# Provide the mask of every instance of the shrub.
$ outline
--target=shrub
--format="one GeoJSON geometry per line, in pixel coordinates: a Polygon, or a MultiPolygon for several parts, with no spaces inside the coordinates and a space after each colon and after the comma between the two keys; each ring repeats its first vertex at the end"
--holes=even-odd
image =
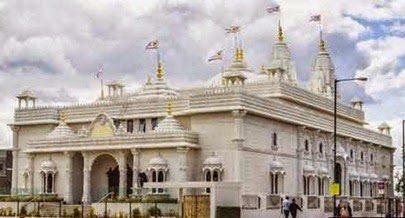
{"type": "Polygon", "coordinates": [[[136,208],[132,210],[132,217],[135,218],[141,218],[142,216],[141,212],[140,212],[139,208],[136,208]]]}
{"type": "Polygon", "coordinates": [[[92,207],[90,207],[89,210],[89,214],[88,214],[90,218],[97,217],[95,214],[94,208],[92,207]]]}
{"type": "Polygon", "coordinates": [[[73,210],[73,218],[77,218],[81,217],[81,212],[80,212],[78,207],[75,207],[73,210]]]}
{"type": "Polygon", "coordinates": [[[26,216],[27,215],[27,211],[25,206],[22,206],[20,210],[20,216],[26,216]]]}
{"type": "Polygon", "coordinates": [[[161,210],[157,207],[150,207],[147,211],[148,215],[153,216],[161,216],[162,214],[161,210]]]}

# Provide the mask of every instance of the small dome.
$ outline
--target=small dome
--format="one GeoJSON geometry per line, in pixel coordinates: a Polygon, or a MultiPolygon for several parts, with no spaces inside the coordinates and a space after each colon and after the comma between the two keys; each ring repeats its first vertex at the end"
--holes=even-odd
{"type": "Polygon", "coordinates": [[[214,154],[214,155],[208,157],[204,160],[203,165],[222,165],[222,161],[218,156],[214,154]]]}
{"type": "Polygon", "coordinates": [[[353,103],[363,102],[357,97],[353,97],[355,98],[352,98],[350,102],[353,103]]]}
{"type": "Polygon", "coordinates": [[[26,97],[31,98],[35,98],[35,97],[31,91],[27,90],[24,91],[17,96],[17,98],[24,98],[26,97]]]}
{"type": "Polygon", "coordinates": [[[385,122],[382,123],[382,124],[378,126],[378,129],[390,129],[390,126],[385,122]]]}
{"type": "Polygon", "coordinates": [[[359,173],[358,175],[357,171],[354,170],[350,172],[350,177],[356,178],[359,177],[359,173]]]}
{"type": "Polygon", "coordinates": [[[178,96],[178,92],[168,86],[164,81],[158,81],[154,83],[148,83],[144,85],[142,89],[137,96],[134,97],[137,98],[143,98],[141,99],[150,98],[165,98],[178,96]]]}
{"type": "Polygon", "coordinates": [[[154,131],[157,132],[180,132],[184,131],[184,129],[178,121],[171,115],[169,115],[165,117],[165,119],[160,122],[157,126],[154,131]]]}
{"type": "Polygon", "coordinates": [[[167,161],[162,157],[160,155],[157,157],[153,158],[149,161],[149,165],[167,165],[167,161]]]}
{"type": "Polygon", "coordinates": [[[56,169],[56,165],[52,160],[48,160],[43,162],[42,162],[41,166],[41,170],[46,171],[55,171],[56,169]]]}
{"type": "Polygon", "coordinates": [[[337,147],[337,156],[338,156],[342,157],[346,159],[348,156],[348,155],[345,151],[343,147],[340,145],[337,147]]]}
{"type": "Polygon", "coordinates": [[[315,173],[315,170],[313,166],[308,164],[306,164],[305,166],[304,164],[303,171],[306,173],[315,173]]]}
{"type": "Polygon", "coordinates": [[[77,136],[71,128],[67,126],[67,124],[63,122],[60,122],[58,126],[50,133],[47,135],[47,139],[58,139],[69,138],[73,138],[77,137],[77,136]]]}
{"type": "Polygon", "coordinates": [[[318,168],[318,173],[321,175],[325,175],[329,174],[329,172],[324,166],[320,166],[322,167],[318,168]]]}
{"type": "Polygon", "coordinates": [[[270,168],[274,170],[276,170],[283,169],[283,164],[281,162],[277,161],[272,161],[270,164],[270,168]]]}
{"type": "Polygon", "coordinates": [[[374,173],[371,173],[370,175],[370,179],[374,180],[378,180],[378,175],[374,173]]]}

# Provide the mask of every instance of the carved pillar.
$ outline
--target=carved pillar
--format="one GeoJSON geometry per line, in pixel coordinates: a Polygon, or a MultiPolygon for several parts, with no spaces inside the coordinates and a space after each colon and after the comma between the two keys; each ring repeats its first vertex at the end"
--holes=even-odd
{"type": "Polygon", "coordinates": [[[306,127],[304,126],[299,126],[297,129],[297,154],[296,177],[296,181],[298,195],[302,195],[304,191],[303,189],[302,182],[300,182],[303,177],[303,173],[300,168],[303,164],[301,163],[302,161],[302,154],[304,149],[302,147],[304,140],[305,131],[306,127]]]}
{"type": "Polygon", "coordinates": [[[177,147],[178,158],[179,168],[179,173],[177,179],[177,181],[182,182],[184,182],[188,180],[187,177],[187,168],[188,170],[187,163],[187,154],[189,150],[189,148],[183,147],[177,147]]]}
{"type": "Polygon", "coordinates": [[[244,127],[243,121],[243,117],[246,115],[246,111],[242,110],[235,110],[231,112],[234,118],[234,138],[233,136],[234,148],[234,173],[235,171],[234,178],[238,181],[242,181],[243,179],[243,168],[242,163],[243,165],[243,163],[240,150],[243,145],[244,141],[244,131],[243,127],[244,127]]]}
{"type": "Polygon", "coordinates": [[[131,152],[133,156],[133,167],[132,165],[133,172],[133,182],[132,180],[133,195],[135,195],[139,194],[138,191],[139,186],[138,183],[139,177],[138,179],[139,169],[140,151],[139,149],[131,149],[131,152]]]}
{"type": "Polygon", "coordinates": [[[83,191],[82,202],[85,204],[89,204],[91,201],[91,195],[90,191],[91,183],[91,166],[89,154],[85,152],[82,152],[83,158],[83,191]]]}
{"type": "Polygon", "coordinates": [[[12,169],[12,186],[11,193],[14,194],[18,193],[18,174],[19,170],[18,166],[19,148],[19,134],[20,126],[12,125],[10,127],[13,133],[13,149],[12,153],[13,157],[12,164],[13,164],[12,169]]]}
{"type": "Polygon", "coordinates": [[[121,151],[119,157],[119,176],[120,174],[119,183],[119,198],[125,198],[127,193],[127,154],[125,151],[121,151]]]}
{"type": "Polygon", "coordinates": [[[33,195],[35,194],[34,189],[34,162],[35,154],[28,154],[27,158],[28,158],[28,189],[29,187],[28,193],[29,195],[33,195]]]}
{"type": "Polygon", "coordinates": [[[71,152],[64,152],[65,156],[66,166],[66,175],[67,185],[65,189],[65,194],[64,198],[67,203],[69,204],[73,203],[73,180],[72,176],[73,170],[73,153],[71,152]]]}

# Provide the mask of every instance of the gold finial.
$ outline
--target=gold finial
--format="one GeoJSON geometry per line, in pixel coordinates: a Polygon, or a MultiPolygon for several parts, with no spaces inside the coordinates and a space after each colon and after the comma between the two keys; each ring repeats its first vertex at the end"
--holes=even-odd
{"type": "Polygon", "coordinates": [[[152,83],[152,79],[150,75],[148,75],[146,84],[149,85],[152,83]]]}
{"type": "Polygon", "coordinates": [[[319,44],[320,50],[320,51],[324,52],[325,50],[325,43],[323,39],[320,40],[320,46],[319,44]]]}
{"type": "Polygon", "coordinates": [[[237,46],[235,49],[234,57],[234,61],[238,61],[239,59],[239,49],[237,46]]]}
{"type": "Polygon", "coordinates": [[[172,114],[172,104],[171,103],[167,103],[166,108],[167,113],[170,117],[172,114]]]}
{"type": "Polygon", "coordinates": [[[60,116],[60,121],[64,123],[66,123],[66,118],[67,120],[66,115],[64,111],[61,111],[60,116]]]}
{"type": "Polygon", "coordinates": [[[244,52],[242,48],[240,48],[239,59],[239,61],[243,61],[244,59],[244,52]]]}
{"type": "Polygon", "coordinates": [[[278,34],[278,38],[279,42],[282,42],[284,38],[283,37],[283,31],[281,26],[279,22],[278,34]]]}
{"type": "Polygon", "coordinates": [[[156,74],[157,80],[159,80],[159,81],[163,80],[163,71],[162,64],[163,63],[159,62],[158,63],[156,74]]]}

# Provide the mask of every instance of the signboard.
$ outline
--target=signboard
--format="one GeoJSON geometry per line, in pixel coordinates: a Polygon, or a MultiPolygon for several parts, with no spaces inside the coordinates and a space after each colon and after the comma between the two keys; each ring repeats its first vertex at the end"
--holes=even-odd
{"type": "Polygon", "coordinates": [[[383,182],[378,182],[377,187],[378,185],[378,192],[381,196],[382,195],[386,192],[384,192],[385,190],[385,183],[383,182]]]}
{"type": "Polygon", "coordinates": [[[340,190],[339,192],[340,186],[339,188],[339,183],[332,183],[331,185],[330,183],[329,191],[330,195],[334,196],[335,195],[339,195],[340,190]]]}

